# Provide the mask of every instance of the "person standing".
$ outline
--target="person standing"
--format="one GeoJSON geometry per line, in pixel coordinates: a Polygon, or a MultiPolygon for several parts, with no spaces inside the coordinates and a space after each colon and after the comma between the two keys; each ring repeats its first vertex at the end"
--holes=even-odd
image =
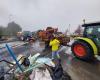
{"type": "Polygon", "coordinates": [[[52,39],[50,41],[49,46],[53,47],[52,48],[52,59],[56,58],[55,57],[55,56],[59,59],[60,58],[58,50],[59,50],[60,42],[56,37],[52,37],[52,39]]]}

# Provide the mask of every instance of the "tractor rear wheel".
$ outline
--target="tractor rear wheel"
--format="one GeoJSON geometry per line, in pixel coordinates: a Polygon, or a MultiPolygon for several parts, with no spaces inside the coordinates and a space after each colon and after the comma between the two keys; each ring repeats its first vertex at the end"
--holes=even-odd
{"type": "Polygon", "coordinates": [[[76,41],[72,44],[71,49],[73,54],[78,58],[82,60],[88,61],[93,59],[94,58],[93,51],[93,50],[89,44],[85,42],[81,41],[76,41]]]}

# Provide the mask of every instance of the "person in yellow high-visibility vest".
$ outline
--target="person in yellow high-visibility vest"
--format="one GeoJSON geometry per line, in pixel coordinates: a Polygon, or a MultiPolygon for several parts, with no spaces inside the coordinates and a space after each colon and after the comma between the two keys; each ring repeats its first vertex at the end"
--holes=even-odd
{"type": "Polygon", "coordinates": [[[55,57],[55,56],[59,59],[60,58],[58,50],[59,50],[60,42],[56,37],[52,37],[52,39],[50,41],[49,46],[53,47],[52,48],[52,59],[56,58],[55,57]]]}

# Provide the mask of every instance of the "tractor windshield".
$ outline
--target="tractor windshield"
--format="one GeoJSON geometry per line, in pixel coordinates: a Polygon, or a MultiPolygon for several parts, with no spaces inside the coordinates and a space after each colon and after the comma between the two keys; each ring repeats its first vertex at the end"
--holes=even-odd
{"type": "Polygon", "coordinates": [[[91,38],[99,47],[100,49],[100,25],[96,26],[89,26],[85,28],[85,34],[84,32],[85,36],[86,37],[91,38]]]}
{"type": "Polygon", "coordinates": [[[99,36],[100,32],[100,26],[89,26],[91,27],[87,27],[86,30],[87,35],[94,35],[99,36]]]}

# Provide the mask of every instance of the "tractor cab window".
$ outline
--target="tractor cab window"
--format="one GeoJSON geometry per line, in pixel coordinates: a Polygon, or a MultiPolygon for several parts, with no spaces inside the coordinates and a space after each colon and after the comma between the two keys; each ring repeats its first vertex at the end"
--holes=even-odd
{"type": "Polygon", "coordinates": [[[100,48],[100,26],[91,26],[89,27],[90,26],[86,27],[85,32],[85,36],[93,40],[94,40],[94,41],[100,48]]]}
{"type": "Polygon", "coordinates": [[[88,28],[86,31],[87,35],[89,35],[93,33],[93,28],[88,28]]]}
{"type": "Polygon", "coordinates": [[[89,26],[91,27],[87,27],[85,31],[86,36],[89,37],[95,37],[93,38],[98,37],[100,38],[100,26],[89,26]]]}
{"type": "Polygon", "coordinates": [[[100,28],[98,28],[98,32],[100,33],[100,28]]]}
{"type": "Polygon", "coordinates": [[[85,32],[85,36],[89,38],[93,37],[94,32],[94,28],[92,27],[86,27],[85,32]]]}

